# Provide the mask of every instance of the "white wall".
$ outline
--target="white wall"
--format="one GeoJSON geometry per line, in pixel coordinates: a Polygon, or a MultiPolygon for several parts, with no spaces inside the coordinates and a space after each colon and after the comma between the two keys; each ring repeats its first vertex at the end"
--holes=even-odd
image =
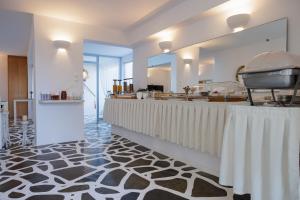
{"type": "Polygon", "coordinates": [[[176,61],[177,81],[177,88],[176,92],[183,92],[183,88],[188,85],[194,85],[198,83],[199,79],[198,73],[199,53],[199,48],[191,47],[187,47],[176,52],[176,61]],[[193,59],[192,64],[188,65],[185,65],[182,60],[187,58],[191,58],[193,59]]]}
{"type": "MultiPolygon", "coordinates": [[[[300,5],[300,0],[253,0],[250,1],[252,9],[251,18],[248,27],[252,27],[279,19],[284,17],[288,17],[288,24],[289,28],[288,35],[288,50],[291,52],[300,54],[300,37],[299,39],[300,31],[299,21],[300,15],[299,11],[300,5]]],[[[175,32],[173,39],[173,49],[178,49],[215,38],[219,36],[227,34],[233,31],[226,25],[226,18],[229,14],[220,12],[216,15],[208,16],[193,22],[188,25],[182,26],[175,32]]],[[[136,88],[144,88],[146,84],[146,78],[147,74],[146,70],[147,62],[147,57],[159,54],[161,50],[158,47],[158,40],[153,41],[142,43],[134,48],[134,82],[136,88]]],[[[174,24],[169,24],[169,26],[174,26],[174,24]]],[[[156,24],[152,24],[153,28],[156,24]]]]}
{"type": "Polygon", "coordinates": [[[2,53],[0,53],[0,101],[7,101],[8,99],[8,70],[7,55],[2,53]]]}
{"type": "MultiPolygon", "coordinates": [[[[83,54],[83,40],[88,39],[98,41],[103,41],[110,43],[124,44],[125,40],[119,33],[105,31],[99,28],[94,27],[77,23],[73,23],[52,18],[34,15],[34,45],[35,53],[34,57],[35,75],[36,99],[39,100],[40,93],[51,92],[55,92],[63,90],[67,90],[69,95],[82,95],[83,91],[82,79],[83,61],[82,52],[83,54]],[[53,40],[62,39],[71,41],[71,44],[65,53],[56,50],[53,44],[53,40]]],[[[36,118],[37,144],[40,145],[45,144],[83,139],[83,104],[44,105],[37,101],[35,102],[36,118]]]]}

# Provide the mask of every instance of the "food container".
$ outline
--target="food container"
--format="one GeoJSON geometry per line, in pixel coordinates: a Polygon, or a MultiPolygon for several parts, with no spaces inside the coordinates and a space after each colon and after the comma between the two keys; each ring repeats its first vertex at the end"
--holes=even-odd
{"type": "Polygon", "coordinates": [[[274,89],[293,89],[294,93],[290,100],[290,104],[294,104],[296,96],[297,91],[300,85],[300,56],[299,56],[284,52],[268,52],[255,56],[254,58],[246,67],[243,71],[239,73],[242,77],[245,85],[247,89],[248,94],[251,105],[255,105],[254,104],[251,93],[251,89],[270,89],[272,93],[273,101],[276,102],[276,98],[274,94],[274,89]]]}
{"type": "Polygon", "coordinates": [[[51,100],[59,100],[60,98],[60,96],[58,95],[51,95],[51,100]]]}
{"type": "Polygon", "coordinates": [[[245,72],[241,73],[242,77],[243,77],[244,83],[247,88],[256,89],[294,89],[297,83],[299,75],[300,75],[300,68],[295,68],[293,65],[289,68],[281,69],[277,70],[267,71],[249,72],[245,72]]]}

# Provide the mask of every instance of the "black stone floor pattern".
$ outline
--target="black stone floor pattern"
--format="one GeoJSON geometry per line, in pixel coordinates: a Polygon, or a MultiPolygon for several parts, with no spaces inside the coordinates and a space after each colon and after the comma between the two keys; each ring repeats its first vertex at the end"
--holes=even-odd
{"type": "Polygon", "coordinates": [[[111,133],[111,126],[102,121],[98,124],[92,119],[86,119],[85,134],[87,138],[83,141],[77,141],[39,146],[28,146],[24,147],[16,145],[4,152],[0,153],[0,200],[20,199],[33,200],[134,200],[176,200],[197,199],[217,200],[233,199],[242,200],[251,199],[248,195],[241,196],[233,195],[231,188],[222,186],[218,184],[218,177],[212,175],[181,162],[147,148],[115,134],[111,133]]]}
{"type": "MultiPolygon", "coordinates": [[[[19,119],[15,125],[13,121],[10,121],[9,124],[9,130],[10,136],[9,140],[10,142],[9,146],[12,147],[14,147],[22,145],[22,140],[23,136],[22,125],[20,120],[19,119]]],[[[34,142],[35,136],[35,130],[33,125],[33,121],[31,120],[28,121],[27,130],[28,138],[28,142],[31,146],[34,142]]]]}

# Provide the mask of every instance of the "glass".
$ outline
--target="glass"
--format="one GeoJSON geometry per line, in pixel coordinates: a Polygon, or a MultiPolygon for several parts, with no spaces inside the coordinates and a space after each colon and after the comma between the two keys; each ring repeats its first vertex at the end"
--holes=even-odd
{"type": "Polygon", "coordinates": [[[83,56],[84,63],[85,62],[95,62],[96,64],[97,60],[96,56],[83,56]]]}
{"type": "Polygon", "coordinates": [[[127,62],[129,63],[125,63],[124,66],[124,79],[133,78],[133,62],[127,62]]]}
{"type": "Polygon", "coordinates": [[[103,110],[105,99],[106,96],[108,92],[111,92],[114,83],[113,80],[115,79],[119,80],[120,74],[120,58],[102,57],[100,55],[99,60],[99,115],[101,119],[103,116],[103,110]]]}
{"type": "Polygon", "coordinates": [[[83,82],[83,87],[84,93],[83,98],[84,96],[84,115],[89,117],[92,116],[96,117],[96,109],[97,101],[96,103],[97,95],[96,97],[97,91],[97,67],[96,63],[94,64],[89,63],[85,63],[84,65],[84,69],[88,72],[88,76],[86,80],[86,81],[83,82]]]}

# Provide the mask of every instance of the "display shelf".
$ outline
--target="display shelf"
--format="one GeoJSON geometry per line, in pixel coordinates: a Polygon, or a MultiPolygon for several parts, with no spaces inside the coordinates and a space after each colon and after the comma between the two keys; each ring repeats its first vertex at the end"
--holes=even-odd
{"type": "Polygon", "coordinates": [[[81,100],[40,100],[39,103],[42,104],[71,104],[82,103],[85,101],[81,100]]]}

